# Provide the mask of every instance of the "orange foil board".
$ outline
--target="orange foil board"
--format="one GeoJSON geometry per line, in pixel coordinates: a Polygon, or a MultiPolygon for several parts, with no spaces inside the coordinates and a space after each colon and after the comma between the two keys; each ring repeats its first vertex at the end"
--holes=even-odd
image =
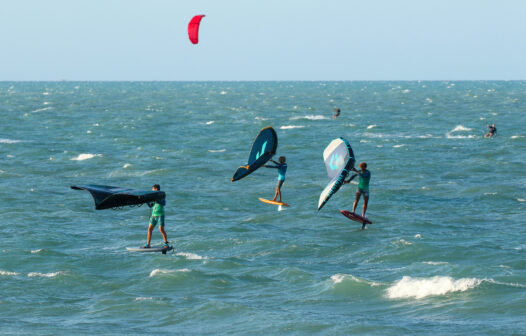
{"type": "Polygon", "coordinates": [[[289,207],[290,206],[286,203],[274,201],[261,198],[259,198],[260,201],[268,204],[279,205],[287,207],[289,207]]]}

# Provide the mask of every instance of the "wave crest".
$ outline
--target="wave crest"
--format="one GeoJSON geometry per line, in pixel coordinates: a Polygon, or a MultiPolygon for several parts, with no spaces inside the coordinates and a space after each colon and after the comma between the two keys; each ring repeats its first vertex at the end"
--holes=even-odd
{"type": "Polygon", "coordinates": [[[457,279],[447,276],[436,276],[428,278],[413,278],[409,276],[405,276],[400,280],[387,289],[387,297],[391,299],[414,298],[419,299],[430,296],[439,296],[454,292],[463,292],[478,286],[483,280],[475,278],[463,278],[457,279]]]}

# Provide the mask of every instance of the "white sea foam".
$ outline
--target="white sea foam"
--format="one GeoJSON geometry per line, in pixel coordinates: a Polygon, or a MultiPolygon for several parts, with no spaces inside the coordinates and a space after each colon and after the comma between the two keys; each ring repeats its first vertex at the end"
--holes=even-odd
{"type": "Polygon", "coordinates": [[[524,136],[518,135],[514,135],[510,137],[511,139],[524,138],[524,136]]]}
{"type": "Polygon", "coordinates": [[[61,271],[57,271],[59,272],[43,273],[35,272],[31,272],[26,275],[29,277],[55,277],[59,275],[65,273],[61,271]]]}
{"type": "Polygon", "coordinates": [[[420,234],[416,234],[414,237],[418,239],[421,239],[422,237],[422,235],[420,234]]]}
{"type": "Polygon", "coordinates": [[[398,145],[393,145],[393,148],[398,148],[403,147],[406,145],[404,144],[400,144],[398,145]]]}
{"type": "Polygon", "coordinates": [[[71,159],[72,160],[77,161],[81,161],[89,159],[96,157],[101,157],[104,155],[100,154],[96,154],[84,153],[82,154],[81,154],[76,157],[71,159]]]}
{"type": "Polygon", "coordinates": [[[268,120],[268,118],[258,117],[253,118],[256,120],[260,120],[263,121],[268,120]]]}
{"type": "Polygon", "coordinates": [[[42,251],[42,249],[37,249],[35,250],[34,250],[29,251],[33,254],[38,253],[42,251]]]}
{"type": "Polygon", "coordinates": [[[16,272],[14,272],[6,271],[0,270],[0,276],[15,276],[20,274],[16,272]]]}
{"type": "Polygon", "coordinates": [[[50,106],[42,108],[41,108],[31,111],[31,113],[36,113],[41,112],[52,109],[54,108],[50,106]]]}
{"type": "Polygon", "coordinates": [[[225,91],[221,91],[220,93],[221,95],[225,95],[229,92],[225,91]]]}
{"type": "Polygon", "coordinates": [[[461,132],[465,132],[472,131],[472,129],[461,125],[457,125],[455,128],[450,131],[446,133],[446,137],[452,139],[452,138],[457,139],[470,139],[475,137],[475,135],[464,135],[454,134],[452,133],[461,132]]]}
{"type": "Polygon", "coordinates": [[[522,202],[526,202],[526,199],[521,198],[517,198],[517,201],[522,202]]]}
{"type": "Polygon", "coordinates": [[[227,150],[225,149],[221,149],[217,150],[208,150],[208,152],[215,153],[220,152],[224,152],[227,150]]]}
{"type": "Polygon", "coordinates": [[[197,260],[208,259],[208,257],[203,257],[193,253],[181,252],[177,252],[176,255],[185,257],[186,259],[191,260],[197,260]]]}
{"type": "Polygon", "coordinates": [[[16,140],[0,138],[0,143],[4,143],[8,144],[17,143],[26,142],[22,140],[16,140]]]}
{"type": "Polygon", "coordinates": [[[373,124],[368,126],[367,125],[367,129],[371,129],[377,126],[378,125],[373,124]]]}
{"type": "Polygon", "coordinates": [[[133,165],[129,163],[125,163],[127,164],[124,164],[122,168],[127,168],[133,165]]]}
{"type": "Polygon", "coordinates": [[[430,296],[439,296],[454,292],[463,292],[476,287],[483,281],[475,278],[463,278],[457,279],[447,276],[436,276],[428,278],[413,278],[409,276],[404,276],[401,280],[397,281],[386,290],[387,297],[391,299],[414,298],[419,299],[430,296]]]}
{"type": "Polygon", "coordinates": [[[155,269],[150,273],[149,277],[153,277],[157,275],[167,274],[181,272],[189,272],[192,270],[185,268],[183,269],[177,269],[173,270],[163,269],[155,269]]]}
{"type": "Polygon", "coordinates": [[[457,125],[452,131],[451,129],[451,132],[464,131],[470,131],[473,129],[466,127],[465,127],[461,125],[457,125]]]}
{"type": "Polygon", "coordinates": [[[368,284],[372,286],[377,286],[380,284],[378,283],[359,278],[349,274],[335,274],[330,277],[334,284],[338,284],[341,283],[346,280],[359,283],[363,283],[368,284]]]}
{"type": "Polygon", "coordinates": [[[159,275],[163,274],[167,274],[175,272],[175,270],[157,269],[155,269],[150,273],[149,277],[153,277],[159,274],[159,275]]]}
{"type": "Polygon", "coordinates": [[[303,128],[306,126],[287,125],[289,126],[281,126],[280,129],[290,129],[303,128]]]}
{"type": "Polygon", "coordinates": [[[153,297],[138,297],[133,301],[142,301],[149,300],[153,300],[153,297]]]}
{"type": "Polygon", "coordinates": [[[448,262],[436,262],[430,261],[426,261],[422,263],[435,266],[449,264],[448,262]]]}
{"type": "Polygon", "coordinates": [[[209,125],[210,125],[215,123],[215,121],[208,121],[204,124],[209,125]]]}
{"type": "Polygon", "coordinates": [[[308,115],[304,116],[298,116],[290,118],[290,120],[306,119],[311,120],[323,120],[330,119],[329,117],[321,115],[308,115]]]}

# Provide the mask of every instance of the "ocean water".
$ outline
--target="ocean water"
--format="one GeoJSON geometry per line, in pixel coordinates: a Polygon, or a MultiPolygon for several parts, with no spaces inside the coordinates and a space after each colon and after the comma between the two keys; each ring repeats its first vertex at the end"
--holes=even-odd
{"type": "MultiPolygon", "coordinates": [[[[0,82],[0,334],[139,334],[154,333],[192,335],[242,334],[259,335],[365,335],[408,334],[459,335],[463,334],[496,335],[526,334],[526,82],[458,82],[10,82],[0,82]],[[157,182],[167,194],[166,230],[176,249],[172,255],[130,253],[124,248],[145,244],[149,208],[145,207],[97,211],[88,192],[70,190],[69,185],[106,184],[147,190],[157,182]],[[374,223],[364,230],[338,212],[352,207],[356,185],[345,185],[318,214],[316,210],[319,194],[328,182],[321,153],[330,140],[342,136],[349,140],[359,162],[366,161],[372,174],[368,216],[374,223]],[[279,137],[278,154],[286,156],[289,167],[282,198],[292,206],[283,210],[258,201],[258,197],[273,197],[277,171],[263,168],[235,184],[229,181],[238,166],[246,163],[252,140],[264,126],[274,126],[279,137]],[[486,123],[496,123],[498,137],[484,140],[486,123]],[[340,118],[331,118],[335,107],[343,109],[340,118]]],[[[162,241],[156,229],[152,242],[162,241]]]]}

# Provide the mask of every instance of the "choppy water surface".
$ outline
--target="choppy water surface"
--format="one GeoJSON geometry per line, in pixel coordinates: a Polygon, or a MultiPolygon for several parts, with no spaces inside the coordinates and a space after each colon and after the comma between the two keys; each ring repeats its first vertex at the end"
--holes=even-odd
{"type": "MultiPolygon", "coordinates": [[[[0,84],[0,230],[0,333],[9,334],[173,333],[178,334],[430,334],[526,334],[525,212],[526,208],[526,82],[245,82],[169,83],[28,83],[4,82],[0,84]],[[173,255],[127,253],[125,247],[145,243],[149,208],[95,211],[89,193],[70,190],[69,185],[91,183],[148,189],[157,182],[167,194],[167,233],[176,246],[173,255]],[[367,161],[372,174],[369,216],[374,223],[366,231],[339,214],[340,209],[351,209],[356,185],[345,186],[319,213],[316,209],[318,196],[328,181],[322,158],[323,149],[335,136],[349,139],[359,161],[367,161]],[[279,136],[278,155],[286,155],[289,168],[282,194],[291,207],[283,211],[258,201],[258,197],[272,197],[277,171],[264,168],[238,182],[229,182],[236,168],[246,162],[251,142],[261,127],[274,126],[279,136]],[[495,139],[483,139],[486,123],[495,123],[499,132],[495,139]],[[335,107],[343,109],[339,119],[331,118],[335,107]]],[[[160,234],[155,230],[153,241],[160,242],[160,234]]]]}

